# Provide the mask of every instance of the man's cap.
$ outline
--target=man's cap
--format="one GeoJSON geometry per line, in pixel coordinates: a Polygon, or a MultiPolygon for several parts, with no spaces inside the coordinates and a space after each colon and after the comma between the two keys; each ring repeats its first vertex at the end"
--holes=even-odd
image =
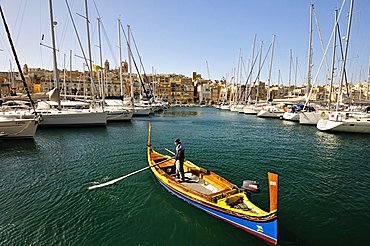
{"type": "Polygon", "coordinates": [[[178,137],[176,140],[175,138],[175,142],[180,142],[180,139],[178,137]]]}

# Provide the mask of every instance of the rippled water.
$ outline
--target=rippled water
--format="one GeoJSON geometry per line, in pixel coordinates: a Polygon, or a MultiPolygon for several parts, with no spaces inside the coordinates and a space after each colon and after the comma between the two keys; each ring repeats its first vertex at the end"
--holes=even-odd
{"type": "Polygon", "coordinates": [[[38,129],[35,141],[0,141],[0,245],[212,245],[218,245],[222,242],[231,245],[265,245],[263,241],[207,214],[174,197],[158,184],[151,173],[147,171],[108,187],[89,191],[87,187],[96,182],[103,182],[146,166],[146,142],[148,120],[153,123],[152,144],[158,151],[165,152],[164,148],[173,148],[173,138],[180,137],[187,148],[187,158],[204,167],[212,170],[239,186],[244,179],[258,180],[261,184],[261,193],[253,196],[252,200],[267,211],[268,204],[267,172],[272,171],[280,174],[278,232],[280,245],[361,245],[369,241],[370,215],[370,185],[369,181],[370,165],[370,136],[354,134],[331,134],[319,132],[316,128],[278,120],[265,119],[207,108],[174,108],[167,112],[150,118],[136,118],[130,123],[109,124],[106,128],[92,128],[38,129]]]}

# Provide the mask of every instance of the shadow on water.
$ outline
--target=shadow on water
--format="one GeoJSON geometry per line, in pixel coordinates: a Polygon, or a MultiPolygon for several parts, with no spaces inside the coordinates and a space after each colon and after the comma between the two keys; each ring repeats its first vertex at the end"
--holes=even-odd
{"type": "Polygon", "coordinates": [[[0,153],[10,151],[10,150],[15,152],[20,151],[26,152],[34,154],[34,153],[37,149],[37,145],[34,139],[1,139],[0,142],[0,153]]]}
{"type": "Polygon", "coordinates": [[[47,135],[47,136],[51,135],[72,134],[82,134],[86,133],[87,134],[91,134],[92,132],[95,134],[101,134],[101,135],[107,132],[107,127],[103,126],[90,126],[88,127],[52,127],[48,128],[44,127],[38,129],[36,135],[38,136],[42,136],[47,135]]]}
{"type": "Polygon", "coordinates": [[[134,123],[130,120],[131,121],[111,121],[107,123],[107,127],[126,127],[134,125],[132,124],[134,123]]]}

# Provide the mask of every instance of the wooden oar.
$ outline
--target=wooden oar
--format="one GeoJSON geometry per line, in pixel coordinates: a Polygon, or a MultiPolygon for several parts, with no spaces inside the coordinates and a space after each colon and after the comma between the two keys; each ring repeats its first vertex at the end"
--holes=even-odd
{"type": "Polygon", "coordinates": [[[148,166],[133,172],[115,179],[112,180],[101,184],[95,185],[88,187],[89,190],[93,190],[92,189],[104,187],[115,183],[129,177],[141,172],[145,170],[149,169],[167,161],[168,161],[174,158],[174,157],[167,159],[160,162],[154,165],[148,166]]]}

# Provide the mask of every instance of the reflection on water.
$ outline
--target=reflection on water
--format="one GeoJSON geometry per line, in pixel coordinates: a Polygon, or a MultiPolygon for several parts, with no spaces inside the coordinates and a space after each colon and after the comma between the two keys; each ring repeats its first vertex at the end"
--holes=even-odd
{"type": "Polygon", "coordinates": [[[342,143],[341,140],[341,139],[338,135],[334,134],[326,133],[327,132],[316,131],[315,135],[316,137],[316,141],[319,147],[326,149],[335,149],[340,147],[342,143]]]}
{"type": "MultiPolygon", "coordinates": [[[[289,126],[295,126],[299,123],[293,121],[281,120],[282,125],[289,126]]],[[[268,120],[270,120],[269,118],[268,120]]]]}

